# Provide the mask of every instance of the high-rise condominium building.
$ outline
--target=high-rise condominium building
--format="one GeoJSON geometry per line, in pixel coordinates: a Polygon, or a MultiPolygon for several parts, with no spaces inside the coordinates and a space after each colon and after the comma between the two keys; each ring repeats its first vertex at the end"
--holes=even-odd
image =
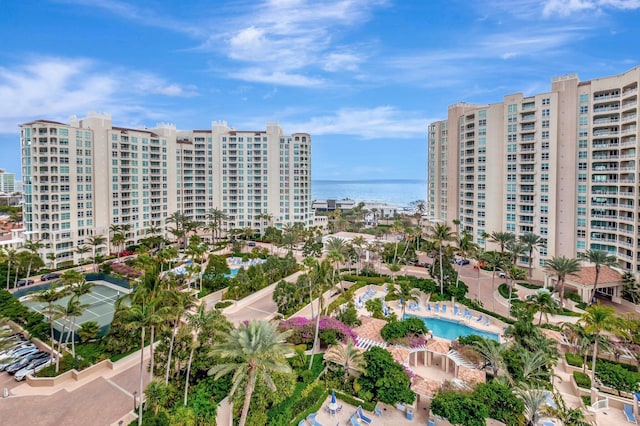
{"type": "MultiPolygon", "coordinates": [[[[622,74],[581,82],[575,74],[553,78],[550,92],[528,96],[519,94],[505,95],[501,103],[482,105],[461,103],[450,106],[447,119],[430,124],[428,134],[428,213],[431,220],[450,223],[456,218],[482,247],[490,241],[485,236],[495,231],[507,231],[520,235],[534,233],[544,238],[547,245],[536,254],[534,275],[541,277],[546,260],[554,256],[574,256],[589,249],[604,251],[616,257],[621,269],[640,273],[640,214],[639,199],[638,90],[640,82],[640,66],[622,74]]],[[[523,266],[528,264],[528,258],[524,255],[518,260],[523,266]]]]}
{"type": "Polygon", "coordinates": [[[9,173],[2,169],[0,169],[0,192],[7,194],[11,194],[16,192],[15,183],[15,174],[9,173]]]}
{"type": "Polygon", "coordinates": [[[87,244],[87,237],[103,234],[108,241],[98,252],[109,251],[110,225],[124,226],[127,245],[135,244],[147,236],[150,228],[158,229],[167,238],[166,219],[176,211],[195,221],[205,222],[213,208],[226,214],[225,229],[250,227],[260,232],[271,223],[281,227],[298,221],[310,226],[313,221],[310,203],[310,136],[306,134],[285,135],[277,125],[267,125],[267,131],[240,132],[229,128],[223,123],[213,122],[211,130],[177,131],[174,125],[162,124],[153,129],[136,129],[113,126],[110,115],[91,113],[84,119],[71,118],[68,124],[45,120],[39,120],[21,125],[22,172],[25,192],[24,209],[25,233],[29,239],[42,241],[45,246],[40,255],[56,254],[56,262],[80,259],[76,248],[87,244]]]}

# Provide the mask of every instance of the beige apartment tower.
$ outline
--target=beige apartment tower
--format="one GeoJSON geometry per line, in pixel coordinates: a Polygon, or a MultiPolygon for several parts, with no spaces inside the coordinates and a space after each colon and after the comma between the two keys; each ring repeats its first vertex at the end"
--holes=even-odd
{"type": "Polygon", "coordinates": [[[24,183],[24,221],[26,238],[43,242],[46,246],[40,253],[43,258],[52,253],[56,256],[55,264],[79,260],[78,247],[87,244],[87,237],[103,234],[107,243],[97,251],[104,254],[112,250],[109,243],[111,224],[125,227],[126,245],[133,245],[147,237],[149,228],[159,228],[165,237],[170,237],[166,227],[166,220],[173,212],[180,212],[193,221],[205,222],[211,209],[220,209],[228,216],[225,229],[249,227],[260,233],[269,225],[281,227],[298,222],[310,227],[313,223],[311,201],[310,134],[285,135],[278,125],[268,125],[266,131],[239,132],[220,122],[213,122],[211,130],[177,131],[174,124],[161,124],[152,129],[137,129],[113,126],[110,114],[89,113],[86,118],[71,117],[69,124],[46,120],[37,120],[21,125],[22,174],[24,183]]]}
{"type": "MultiPolygon", "coordinates": [[[[428,135],[428,184],[427,203],[430,220],[450,223],[456,218],[481,246],[494,247],[482,237],[495,231],[507,231],[520,235],[531,232],[544,237],[547,245],[536,254],[534,277],[542,278],[545,261],[554,256],[574,256],[588,249],[601,250],[617,257],[621,269],[640,273],[640,251],[638,193],[638,119],[637,92],[640,81],[640,66],[623,74],[581,82],[575,74],[552,78],[551,92],[527,96],[520,94],[505,95],[500,103],[487,105],[455,104],[449,108],[447,120],[431,123],[428,135]]],[[[529,263],[524,255],[518,262],[523,266],[529,263]]]]}

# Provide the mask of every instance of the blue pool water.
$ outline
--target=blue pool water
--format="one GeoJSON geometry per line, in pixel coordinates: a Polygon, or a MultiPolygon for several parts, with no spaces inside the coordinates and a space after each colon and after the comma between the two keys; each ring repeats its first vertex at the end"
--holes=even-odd
{"type": "Polygon", "coordinates": [[[237,274],[239,270],[239,268],[235,268],[237,269],[231,269],[229,274],[225,274],[226,277],[231,278],[235,277],[237,274]]]}
{"type": "MultiPolygon", "coordinates": [[[[439,318],[430,318],[416,317],[423,320],[423,321],[429,330],[435,336],[450,340],[454,340],[461,336],[476,335],[494,340],[499,342],[499,336],[495,333],[485,331],[471,327],[463,323],[439,318]]],[[[410,317],[410,315],[405,315],[406,317],[410,317]]]]}

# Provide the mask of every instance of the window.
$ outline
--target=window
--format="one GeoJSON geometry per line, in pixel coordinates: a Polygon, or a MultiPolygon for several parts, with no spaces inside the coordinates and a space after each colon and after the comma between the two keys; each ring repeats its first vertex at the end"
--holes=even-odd
{"type": "Polygon", "coordinates": [[[580,106],[579,109],[579,114],[587,114],[589,110],[589,108],[586,104],[585,106],[580,106]]]}
{"type": "Polygon", "coordinates": [[[517,112],[517,104],[509,104],[508,107],[508,112],[517,112]]]}
{"type": "Polygon", "coordinates": [[[547,117],[550,116],[550,109],[543,109],[542,111],[542,115],[543,117],[547,117]]]}
{"type": "Polygon", "coordinates": [[[589,100],[589,95],[587,94],[580,94],[579,98],[579,102],[582,103],[588,102],[589,100]]]}

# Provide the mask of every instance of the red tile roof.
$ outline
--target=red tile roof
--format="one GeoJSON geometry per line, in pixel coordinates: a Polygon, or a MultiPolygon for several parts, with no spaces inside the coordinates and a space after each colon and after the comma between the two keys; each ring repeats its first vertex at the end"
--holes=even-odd
{"type": "MultiPolygon", "coordinates": [[[[569,283],[573,283],[585,286],[592,286],[595,281],[596,270],[596,266],[584,266],[574,275],[568,275],[565,280],[569,283]]],[[[602,265],[600,271],[598,282],[599,284],[610,283],[620,283],[622,278],[621,274],[608,266],[602,265]]]]}

